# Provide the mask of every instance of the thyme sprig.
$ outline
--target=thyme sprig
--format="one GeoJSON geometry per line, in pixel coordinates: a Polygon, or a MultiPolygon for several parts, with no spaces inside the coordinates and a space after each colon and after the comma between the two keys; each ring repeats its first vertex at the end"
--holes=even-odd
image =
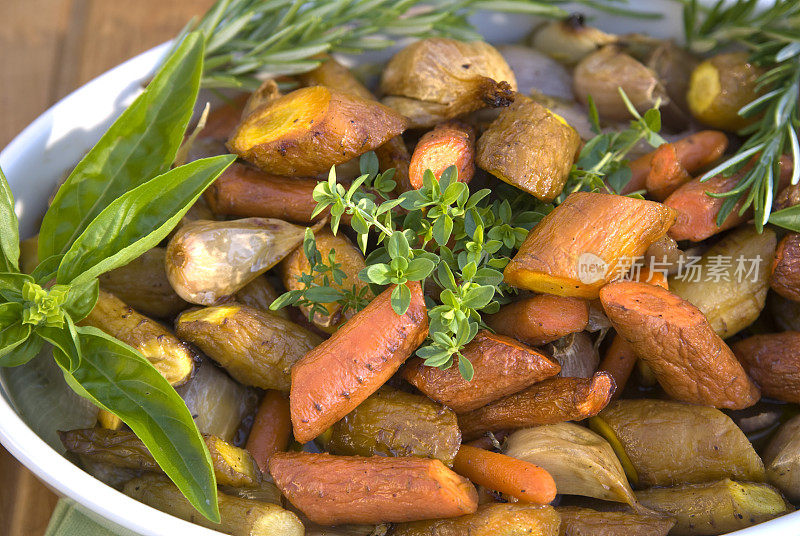
{"type": "Polygon", "coordinates": [[[751,52],[751,61],[767,70],[758,80],[758,89],[766,92],[742,108],[738,113],[744,117],[759,117],[757,121],[740,132],[747,139],[734,155],[704,175],[701,180],[707,180],[721,173],[727,177],[742,171],[742,176],[733,189],[713,196],[726,198],[716,222],[720,225],[741,201],[740,215],[753,206],[756,226],[760,230],[769,221],[774,197],[777,193],[781,156],[787,153],[792,155],[794,165],[791,181],[795,185],[800,179],[800,148],[797,131],[800,127],[800,111],[797,106],[800,93],[800,4],[795,0],[775,0],[769,8],[760,9],[758,0],[748,0],[731,3],[719,1],[711,8],[702,8],[696,0],[684,0],[684,26],[688,44],[697,51],[710,51],[735,44],[744,47],[751,52]]]}

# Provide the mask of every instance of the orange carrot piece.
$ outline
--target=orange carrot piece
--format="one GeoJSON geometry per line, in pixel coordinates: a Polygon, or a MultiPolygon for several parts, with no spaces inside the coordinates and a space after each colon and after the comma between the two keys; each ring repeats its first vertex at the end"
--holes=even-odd
{"type": "Polygon", "coordinates": [[[589,320],[589,306],[587,301],[582,299],[544,294],[540,294],[502,306],[497,313],[486,317],[486,324],[500,334],[512,337],[531,346],[538,346],[551,342],[571,333],[585,330],[589,320]]]}
{"type": "Polygon", "coordinates": [[[449,121],[439,125],[421,137],[412,155],[409,170],[409,180],[412,187],[419,190],[423,185],[423,175],[426,170],[430,169],[438,180],[446,168],[455,165],[457,169],[459,182],[469,182],[474,175],[475,133],[472,127],[457,121],[449,121]]]}
{"type": "Polygon", "coordinates": [[[290,399],[291,417],[295,438],[301,442],[306,442],[316,437],[355,408],[389,379],[424,340],[428,333],[428,319],[422,289],[418,282],[408,283],[412,301],[405,314],[399,315],[391,308],[391,287],[379,295],[366,307],[351,318],[327,340],[309,352],[292,366],[290,399]]]}
{"type": "Polygon", "coordinates": [[[723,155],[728,145],[728,140],[725,134],[718,131],[709,130],[696,133],[674,143],[665,144],[657,148],[653,153],[651,164],[646,181],[646,187],[650,196],[657,200],[662,201],[683,184],[691,180],[694,173],[716,161],[723,155]]]}
{"type": "Polygon", "coordinates": [[[454,460],[453,470],[475,483],[498,492],[503,493],[525,502],[541,504],[548,504],[554,500],[557,492],[554,480],[550,474],[544,469],[531,463],[498,453],[462,444],[454,460]]]}
{"type": "Polygon", "coordinates": [[[222,140],[223,142],[227,140],[241,120],[242,113],[250,96],[249,94],[245,94],[238,96],[211,110],[207,118],[205,126],[199,135],[202,138],[209,138],[222,140]]]}
{"type": "Polygon", "coordinates": [[[478,505],[478,496],[475,488],[469,481],[450,470],[440,460],[423,458],[339,456],[301,452],[275,454],[270,460],[269,471],[282,493],[313,522],[326,525],[336,525],[344,523],[365,524],[377,524],[387,522],[402,522],[455,517],[476,512],[478,505]]]}
{"type": "Polygon", "coordinates": [[[270,457],[277,452],[285,451],[288,447],[291,430],[291,424],[288,400],[278,391],[268,390],[263,397],[257,412],[245,447],[254,458],[262,472],[267,472],[270,457]]]}

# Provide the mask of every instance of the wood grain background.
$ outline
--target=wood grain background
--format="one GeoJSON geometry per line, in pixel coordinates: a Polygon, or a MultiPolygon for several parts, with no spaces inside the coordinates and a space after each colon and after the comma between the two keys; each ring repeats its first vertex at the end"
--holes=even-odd
{"type": "MultiPolygon", "coordinates": [[[[59,99],[115,65],[172,37],[194,16],[200,16],[214,0],[0,0],[0,148],[4,147],[29,123],[59,99]]],[[[43,534],[57,498],[0,446],[0,536],[39,536],[43,534]]]]}

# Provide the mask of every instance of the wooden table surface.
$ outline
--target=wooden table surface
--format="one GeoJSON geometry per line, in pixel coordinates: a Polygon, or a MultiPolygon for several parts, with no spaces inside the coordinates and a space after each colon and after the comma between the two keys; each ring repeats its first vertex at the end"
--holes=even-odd
{"type": "MultiPolygon", "coordinates": [[[[56,101],[113,66],[174,36],[192,17],[200,15],[211,5],[213,0],[0,0],[0,135],[1,149],[28,124],[56,101]]],[[[39,536],[43,534],[57,498],[0,446],[0,536],[39,536]]]]}

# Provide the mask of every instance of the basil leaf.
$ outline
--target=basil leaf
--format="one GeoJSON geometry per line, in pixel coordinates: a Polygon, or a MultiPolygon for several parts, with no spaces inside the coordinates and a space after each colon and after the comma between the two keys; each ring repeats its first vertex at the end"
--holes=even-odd
{"type": "Polygon", "coordinates": [[[5,301],[22,301],[21,291],[24,284],[27,281],[33,282],[34,280],[32,276],[25,274],[10,272],[0,273],[0,296],[2,296],[5,301]]]}
{"type": "Polygon", "coordinates": [[[71,287],[63,308],[68,314],[74,322],[79,322],[89,315],[97,302],[99,295],[99,280],[95,279],[89,281],[85,284],[71,287]]]}
{"type": "Polygon", "coordinates": [[[63,365],[71,372],[75,371],[80,365],[82,358],[82,351],[80,339],[75,325],[69,315],[65,315],[65,324],[64,328],[39,326],[35,328],[35,333],[40,337],[54,346],[54,353],[58,351],[67,360],[63,365]]]}
{"type": "Polygon", "coordinates": [[[20,255],[18,221],[14,209],[14,198],[6,178],[0,167],[0,254],[0,271],[6,272],[19,271],[19,257],[20,255]]]}
{"type": "Polygon", "coordinates": [[[0,367],[14,367],[24,365],[39,354],[43,345],[43,340],[34,333],[31,332],[27,338],[10,352],[0,358],[0,367]]]}
{"type": "Polygon", "coordinates": [[[19,356],[14,350],[22,344],[30,337],[31,325],[22,323],[22,318],[23,304],[16,302],[4,303],[0,305],[0,366],[7,367],[16,366],[26,361],[19,362],[19,356]]]}
{"type": "Polygon", "coordinates": [[[169,57],[145,90],[115,122],[76,167],[57,193],[43,220],[39,236],[38,249],[40,259],[66,252],[87,227],[110,203],[129,190],[168,170],[174,159],[192,114],[198,91],[203,62],[203,37],[197,33],[190,33],[169,57]]]}
{"type": "Polygon", "coordinates": [[[31,275],[37,283],[43,286],[52,281],[56,276],[59,264],[63,258],[63,254],[59,254],[48,257],[39,263],[32,272],[31,275]]]}
{"type": "Polygon", "coordinates": [[[112,269],[125,265],[156,245],[165,238],[204,191],[236,158],[233,154],[198,160],[171,170],[126,193],[110,204],[96,219],[91,222],[65,255],[59,266],[57,278],[59,282],[81,285],[112,269]]]}
{"type": "MultiPolygon", "coordinates": [[[[216,480],[213,471],[209,452],[184,402],[159,372],[140,354],[130,347],[93,327],[78,327],[84,356],[79,367],[71,373],[63,370],[67,382],[77,393],[121,418],[144,443],[159,465],[178,487],[194,507],[210,520],[218,523],[220,519],[217,500],[216,480]]],[[[63,354],[58,362],[63,368],[63,354]]]]}

